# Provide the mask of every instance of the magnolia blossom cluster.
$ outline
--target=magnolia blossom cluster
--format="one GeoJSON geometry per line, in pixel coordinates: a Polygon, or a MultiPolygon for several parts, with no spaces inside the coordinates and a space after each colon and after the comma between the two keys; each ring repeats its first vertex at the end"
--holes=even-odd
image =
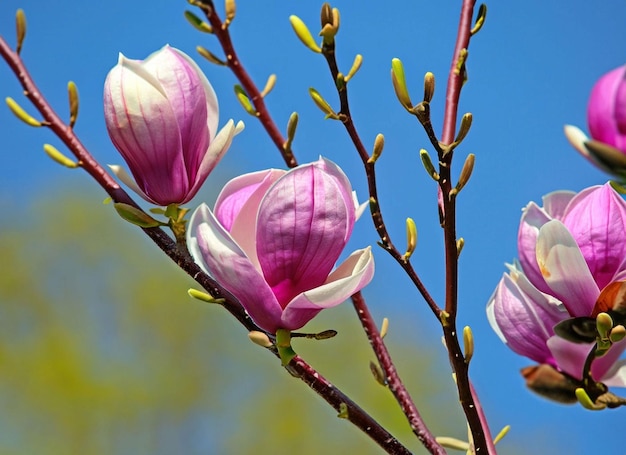
{"type": "MultiPolygon", "coordinates": [[[[337,305],[369,283],[374,273],[373,257],[369,247],[352,253],[338,268],[333,269],[349,238],[356,220],[364,208],[358,206],[349,181],[339,167],[330,161],[321,158],[316,162],[300,166],[290,171],[270,170],[243,175],[230,181],[223,189],[212,212],[204,203],[192,214],[187,233],[188,247],[195,261],[237,298],[259,326],[271,333],[300,328],[323,309],[337,305]]],[[[119,166],[111,166],[121,180],[148,201],[162,206],[184,204],[193,197],[229,146],[233,137],[243,126],[235,126],[231,119],[218,134],[218,103],[212,87],[195,63],[181,51],[166,46],[143,61],[130,60],[120,55],[119,64],[110,71],[106,81],[104,103],[106,124],[112,141],[130,167],[134,181],[119,166]]]]}
{"type": "MultiPolygon", "coordinates": [[[[589,188],[578,193],[559,191],[544,196],[542,207],[532,202],[524,209],[518,233],[519,261],[511,265],[500,281],[487,307],[489,321],[502,340],[514,351],[539,363],[549,365],[577,380],[582,379],[583,367],[593,344],[571,342],[554,334],[554,326],[571,317],[590,317],[601,291],[610,284],[626,280],[626,202],[608,184],[589,188]]],[[[611,346],[607,354],[594,360],[591,370],[593,378],[610,386],[626,386],[626,365],[619,358],[626,347],[626,339],[611,346]]]]}

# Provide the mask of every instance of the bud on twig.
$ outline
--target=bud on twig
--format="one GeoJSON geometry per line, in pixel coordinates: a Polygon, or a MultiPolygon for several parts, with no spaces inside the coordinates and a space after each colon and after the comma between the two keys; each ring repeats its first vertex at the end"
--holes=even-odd
{"type": "Polygon", "coordinates": [[[458,239],[456,243],[457,251],[457,258],[459,257],[464,246],[464,237],[463,239],[462,237],[458,239]]]}
{"type": "Polygon", "coordinates": [[[321,48],[318,46],[308,28],[300,18],[292,14],[289,19],[293,29],[297,36],[305,46],[314,52],[321,53],[321,48]]]}
{"type": "Polygon", "coordinates": [[[264,97],[271,92],[275,85],[277,77],[275,74],[271,74],[268,78],[268,79],[264,88],[261,93],[261,96],[264,97]]]}
{"type": "Polygon", "coordinates": [[[238,100],[244,109],[247,113],[253,116],[257,116],[257,112],[253,106],[248,96],[242,86],[238,84],[234,85],[234,90],[238,100]]]}
{"type": "Polygon", "coordinates": [[[473,35],[476,34],[482,27],[484,24],[486,17],[487,11],[487,7],[485,4],[481,4],[479,7],[476,21],[473,27],[470,32],[472,36],[473,35]]]}
{"type": "Polygon", "coordinates": [[[15,100],[8,96],[5,100],[9,108],[16,117],[21,120],[29,126],[38,127],[44,126],[47,123],[37,120],[28,114],[15,100]]]}
{"type": "Polygon", "coordinates": [[[338,33],[340,22],[339,10],[336,8],[331,9],[330,5],[328,3],[324,3],[321,12],[321,30],[319,34],[323,39],[324,44],[330,45],[334,42],[334,38],[338,33]]]}
{"type": "Polygon", "coordinates": [[[16,53],[19,55],[21,52],[22,47],[26,32],[26,20],[24,11],[22,9],[18,9],[16,13],[16,53]]]}
{"type": "Polygon", "coordinates": [[[423,165],[428,175],[436,181],[439,181],[440,176],[436,171],[430,157],[428,153],[425,149],[420,149],[420,157],[423,165]]]}
{"type": "Polygon", "coordinates": [[[387,386],[387,382],[384,374],[379,366],[377,365],[372,361],[370,361],[369,366],[370,366],[370,370],[375,379],[379,384],[383,386],[387,386]]]}
{"type": "Polygon", "coordinates": [[[430,103],[434,95],[435,85],[435,80],[433,72],[427,72],[424,77],[424,94],[423,101],[426,103],[430,103]]]}
{"type": "Polygon", "coordinates": [[[344,81],[347,83],[356,73],[360,68],[362,64],[363,58],[361,54],[357,54],[354,59],[353,64],[348,74],[344,77],[344,81]]]}
{"type": "Polygon", "coordinates": [[[475,159],[475,155],[470,152],[467,157],[461,170],[460,174],[459,179],[455,187],[456,191],[455,194],[458,194],[462,188],[466,185],[470,178],[473,170],[475,159]]]}
{"type": "Polygon", "coordinates": [[[119,203],[114,203],[114,208],[123,219],[133,224],[143,228],[149,228],[167,225],[153,218],[141,210],[128,204],[117,202],[119,203]]]}
{"type": "Polygon", "coordinates": [[[293,112],[290,117],[288,121],[287,128],[287,137],[285,143],[283,144],[283,148],[286,152],[291,150],[291,146],[295,137],[296,130],[298,122],[298,116],[297,112],[293,112]]]}
{"type": "Polygon", "coordinates": [[[249,339],[254,343],[262,347],[268,348],[274,345],[269,338],[264,332],[258,331],[250,331],[248,334],[249,339]]]}
{"type": "Polygon", "coordinates": [[[220,59],[207,49],[201,46],[197,46],[196,49],[199,54],[210,62],[220,66],[227,66],[226,62],[220,59]]]}
{"type": "Polygon", "coordinates": [[[415,222],[412,218],[407,218],[406,221],[407,243],[407,249],[403,257],[404,262],[407,262],[413,253],[416,247],[417,241],[417,230],[415,222]]]}
{"type": "Polygon", "coordinates": [[[224,28],[227,28],[234,19],[236,14],[236,5],[235,0],[225,0],[225,18],[226,18],[223,25],[224,28]]]}
{"type": "Polygon", "coordinates": [[[79,104],[79,100],[77,88],[76,84],[72,80],[68,84],[68,88],[69,108],[70,114],[69,127],[72,128],[75,124],[77,119],[79,104]]]}
{"type": "Polygon", "coordinates": [[[392,61],[392,65],[391,74],[393,87],[397,97],[400,102],[405,109],[411,113],[412,105],[406,84],[406,82],[403,65],[400,59],[394,58],[392,61]]]}
{"type": "Polygon", "coordinates": [[[377,161],[381,154],[383,150],[384,146],[384,137],[382,134],[378,134],[375,139],[373,150],[371,157],[369,158],[367,162],[371,164],[375,163],[377,161]]]}
{"type": "Polygon", "coordinates": [[[60,151],[50,144],[44,144],[43,148],[46,154],[56,162],[66,167],[71,168],[77,168],[80,164],[74,161],[63,154],[60,151]]]}
{"type": "Polygon", "coordinates": [[[313,88],[309,88],[309,93],[314,102],[322,111],[325,115],[325,119],[331,118],[337,120],[340,118],[334,111],[323,97],[313,88]]]}
{"type": "Polygon", "coordinates": [[[465,364],[469,364],[474,352],[474,342],[472,330],[469,326],[465,326],[463,330],[464,352],[465,364]]]}
{"type": "Polygon", "coordinates": [[[389,326],[389,319],[385,317],[383,320],[380,331],[380,335],[381,339],[385,339],[383,338],[387,335],[389,326]]]}
{"type": "Polygon", "coordinates": [[[188,22],[197,30],[204,33],[213,33],[212,27],[207,23],[202,20],[191,11],[184,11],[184,15],[188,22]]]}
{"type": "Polygon", "coordinates": [[[467,136],[471,126],[473,117],[471,113],[467,113],[463,115],[460,123],[460,127],[456,138],[454,142],[455,146],[461,143],[463,139],[467,136]]]}
{"type": "Polygon", "coordinates": [[[220,304],[225,302],[225,299],[221,298],[216,298],[208,293],[204,292],[191,288],[187,292],[190,297],[203,301],[203,302],[210,303],[220,304]]]}

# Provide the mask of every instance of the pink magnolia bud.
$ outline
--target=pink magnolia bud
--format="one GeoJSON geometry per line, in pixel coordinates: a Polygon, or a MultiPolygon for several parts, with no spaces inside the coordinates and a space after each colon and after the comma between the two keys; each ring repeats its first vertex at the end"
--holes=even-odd
{"type": "Polygon", "coordinates": [[[619,149],[622,153],[626,153],[626,65],[611,71],[600,78],[593,88],[590,97],[588,107],[588,122],[590,134],[593,139],[619,149]]]}
{"type": "Polygon", "coordinates": [[[218,102],[212,86],[192,59],[182,52],[166,45],[143,61],[127,59],[120,53],[119,62],[108,74],[104,89],[104,112],[107,129],[112,141],[130,168],[134,181],[120,166],[110,166],[118,177],[147,201],[161,206],[186,203],[195,195],[206,178],[229,147],[234,135],[244,127],[241,121],[236,127],[231,119],[218,134],[218,102]]]}

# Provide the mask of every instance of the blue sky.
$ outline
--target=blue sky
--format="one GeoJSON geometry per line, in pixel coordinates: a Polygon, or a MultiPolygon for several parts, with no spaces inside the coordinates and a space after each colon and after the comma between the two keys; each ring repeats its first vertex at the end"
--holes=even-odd
{"type": "MultiPolygon", "coordinates": [[[[549,2],[533,0],[522,2],[492,2],[485,27],[471,43],[468,66],[469,78],[461,98],[460,113],[471,111],[475,119],[470,134],[457,153],[457,169],[466,153],[476,153],[475,173],[459,199],[458,232],[467,241],[461,257],[459,326],[469,325],[474,329],[477,351],[470,370],[494,430],[511,423],[510,444],[537,448],[541,442],[524,439],[534,429],[564,453],[583,454],[595,452],[598,435],[615,432],[626,410],[591,413],[579,407],[565,407],[539,399],[526,390],[518,370],[531,363],[507,349],[488,326],[483,308],[505,268],[503,264],[516,256],[516,233],[522,206],[558,188],[576,190],[606,181],[604,176],[576,154],[563,137],[562,128],[567,122],[586,129],[585,112],[589,90],[600,75],[626,62],[626,2],[549,2]]],[[[364,56],[363,66],[349,86],[355,123],[365,143],[371,145],[377,133],[384,133],[387,144],[378,165],[381,205],[396,244],[404,243],[404,219],[410,215],[417,223],[420,238],[413,262],[434,296],[440,301],[443,295],[441,235],[436,216],[435,187],[421,167],[418,151],[430,145],[419,124],[398,105],[388,76],[392,57],[402,58],[414,99],[420,97],[423,74],[431,70],[438,80],[432,111],[436,131],[440,132],[446,81],[457,26],[459,2],[396,1],[386,7],[380,2],[351,2],[346,0],[333,3],[343,14],[337,49],[340,67],[347,73],[356,52],[364,56]]],[[[121,161],[106,134],[102,111],[102,84],[120,51],[130,58],[143,58],[167,43],[192,55],[197,44],[219,51],[213,37],[195,32],[182,17],[187,2],[158,0],[147,3],[112,0],[108,2],[9,0],[0,3],[0,33],[14,43],[14,11],[19,7],[26,9],[29,27],[23,56],[46,98],[61,112],[67,112],[66,81],[75,80],[82,99],[77,131],[96,158],[105,164],[121,161]]],[[[366,196],[365,180],[357,156],[339,122],[326,121],[307,95],[312,86],[334,103],[332,84],[323,59],[304,48],[292,33],[287,17],[296,13],[315,30],[319,22],[318,2],[249,2],[242,0],[231,33],[245,66],[260,87],[271,72],[278,75],[277,85],[267,101],[274,118],[283,129],[291,112],[297,111],[301,119],[294,147],[300,163],[315,160],[321,153],[344,167],[359,195],[366,196]]],[[[48,131],[36,131],[15,120],[7,109],[0,109],[3,164],[0,168],[0,208],[25,202],[52,184],[94,185],[84,173],[70,172],[51,162],[42,152],[43,142],[59,143],[48,131]]],[[[413,340],[431,343],[440,336],[436,322],[406,278],[381,250],[376,250],[377,276],[365,293],[376,318],[389,317],[413,340]]],[[[280,157],[255,120],[246,114],[234,99],[230,72],[197,59],[220,97],[222,125],[228,118],[243,119],[247,126],[211,178],[221,183],[238,173],[283,165],[280,157]]],[[[377,241],[369,219],[361,220],[349,245],[354,249],[377,241]]],[[[19,87],[6,67],[0,65],[0,93],[21,100],[19,87]]],[[[603,453],[623,453],[623,444],[615,437],[602,441],[603,453]]]]}

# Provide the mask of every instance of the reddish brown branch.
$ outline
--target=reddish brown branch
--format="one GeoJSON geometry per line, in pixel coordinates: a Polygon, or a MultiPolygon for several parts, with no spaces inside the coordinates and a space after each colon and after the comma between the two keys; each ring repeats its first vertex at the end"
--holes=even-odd
{"type": "Polygon", "coordinates": [[[276,146],[279,150],[287,166],[291,168],[298,166],[296,158],[291,150],[286,150],[284,146],[285,139],[273,120],[265,104],[263,96],[245,69],[236,52],[232,42],[228,28],[224,24],[216,12],[212,1],[205,1],[198,5],[205,14],[224,52],[227,64],[246,92],[257,113],[257,117],[276,146]]]}

